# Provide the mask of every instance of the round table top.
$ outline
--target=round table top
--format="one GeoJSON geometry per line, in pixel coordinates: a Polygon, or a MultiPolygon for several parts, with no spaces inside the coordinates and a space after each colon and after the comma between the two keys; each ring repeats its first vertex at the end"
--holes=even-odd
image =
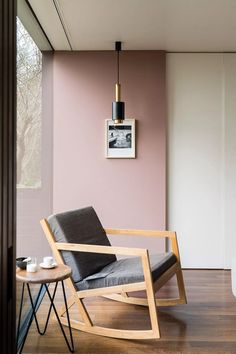
{"type": "Polygon", "coordinates": [[[30,283],[37,283],[41,284],[46,283],[51,283],[61,281],[66,279],[70,277],[71,273],[71,268],[65,265],[60,264],[55,267],[56,268],[50,269],[43,269],[38,266],[38,268],[36,272],[32,273],[25,270],[23,270],[19,268],[16,269],[16,279],[21,282],[30,283]]]}

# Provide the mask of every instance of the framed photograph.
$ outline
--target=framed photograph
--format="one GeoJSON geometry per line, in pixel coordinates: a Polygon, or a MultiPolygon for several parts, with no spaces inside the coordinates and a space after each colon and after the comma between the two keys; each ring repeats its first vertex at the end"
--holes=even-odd
{"type": "Polygon", "coordinates": [[[126,119],[120,124],[116,124],[111,120],[107,119],[106,122],[106,135],[105,150],[105,154],[106,158],[135,158],[135,119],[126,119]]]}

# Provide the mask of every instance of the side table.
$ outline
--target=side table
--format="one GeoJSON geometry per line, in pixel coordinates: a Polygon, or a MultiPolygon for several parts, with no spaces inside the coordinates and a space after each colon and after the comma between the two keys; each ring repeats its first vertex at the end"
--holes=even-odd
{"type": "Polygon", "coordinates": [[[22,292],[21,296],[19,316],[17,334],[17,341],[19,337],[19,333],[21,318],[25,286],[26,285],[32,309],[32,314],[27,326],[25,334],[19,353],[22,353],[23,348],[32,322],[34,317],[39,335],[44,335],[46,332],[52,308],[53,308],[58,322],[64,337],[67,345],[70,352],[74,352],[74,348],[73,339],[68,308],[64,284],[64,280],[70,277],[71,273],[71,268],[65,265],[59,265],[52,269],[43,269],[39,268],[37,272],[33,273],[30,273],[24,270],[17,268],[16,273],[16,277],[17,281],[22,282],[22,292]],[[54,304],[54,299],[56,294],[57,288],[59,282],[61,282],[66,312],[69,330],[70,338],[70,344],[68,340],[54,304]],[[37,305],[43,288],[45,289],[50,301],[50,305],[45,325],[43,331],[40,330],[36,314],[37,305]],[[41,285],[34,304],[31,293],[30,288],[30,284],[39,284],[41,285]],[[48,289],[50,283],[55,283],[53,294],[51,295],[48,289]]]}

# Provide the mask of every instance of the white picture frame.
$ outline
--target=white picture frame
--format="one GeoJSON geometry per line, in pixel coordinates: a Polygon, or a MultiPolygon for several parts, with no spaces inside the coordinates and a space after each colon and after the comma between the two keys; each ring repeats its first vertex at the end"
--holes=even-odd
{"type": "Polygon", "coordinates": [[[118,124],[114,124],[114,123],[111,119],[107,119],[105,123],[105,158],[136,158],[135,136],[135,119],[125,119],[122,123],[118,124]]]}

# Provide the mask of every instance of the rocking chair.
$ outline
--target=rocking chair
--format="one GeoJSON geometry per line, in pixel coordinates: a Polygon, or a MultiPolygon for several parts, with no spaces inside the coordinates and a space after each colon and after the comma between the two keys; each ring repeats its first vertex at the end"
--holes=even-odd
{"type": "MultiPolygon", "coordinates": [[[[81,209],[53,215],[40,221],[55,258],[58,264],[66,264],[72,268],[72,276],[67,281],[67,285],[71,291],[71,297],[69,301],[69,307],[76,303],[84,322],[71,319],[71,326],[76,329],[104,336],[126,339],[139,339],[160,338],[160,334],[157,313],[157,306],[174,306],[178,304],[186,304],[186,297],[177,240],[175,232],[167,231],[130,230],[114,229],[103,229],[97,215],[92,207],[81,209]],[[86,310],[83,299],[92,296],[103,296],[110,299],[136,305],[148,306],[151,323],[151,330],[124,330],[108,328],[94,325],[86,310]],[[164,254],[150,255],[147,249],[138,248],[112,247],[106,235],[114,235],[143,236],[169,238],[171,242],[172,252],[164,254]],[[179,294],[179,298],[171,299],[156,299],[155,294],[173,275],[176,275],[179,294]],[[131,292],[146,290],[147,298],[141,298],[130,296],[131,292]],[[115,254],[123,255],[132,257],[117,260],[115,254]]],[[[63,308],[60,313],[61,322],[66,325],[67,321],[63,316],[65,309],[63,308]]]]}

